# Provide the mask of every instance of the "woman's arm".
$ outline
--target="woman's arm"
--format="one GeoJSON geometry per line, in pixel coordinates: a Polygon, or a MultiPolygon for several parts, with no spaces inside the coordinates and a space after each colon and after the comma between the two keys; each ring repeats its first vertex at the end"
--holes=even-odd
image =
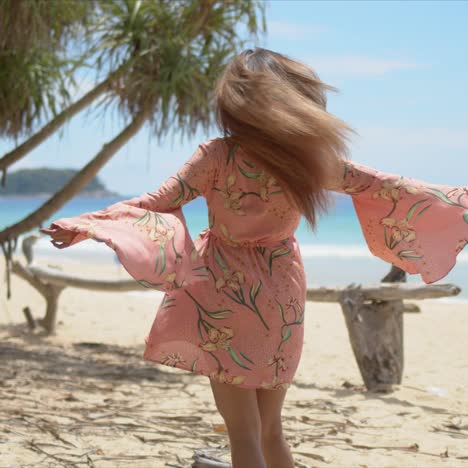
{"type": "MultiPolygon", "coordinates": [[[[140,196],[118,202],[96,213],[105,216],[110,215],[115,208],[121,208],[123,204],[161,213],[169,213],[179,208],[200,195],[205,197],[217,179],[219,155],[222,148],[222,142],[217,139],[213,139],[199,145],[193,154],[177,172],[166,180],[155,192],[147,192],[140,196]]],[[[53,226],[39,231],[52,237],[52,243],[58,248],[70,245],[79,239],[76,233],[53,226]]]]}
{"type": "MultiPolygon", "coordinates": [[[[142,208],[157,212],[165,213],[170,212],[180,207],[199,196],[206,196],[216,179],[218,166],[217,161],[217,146],[219,143],[215,140],[211,140],[205,143],[200,144],[190,158],[175,174],[170,177],[154,192],[149,192],[137,197],[117,203],[120,204],[125,204],[142,208]]],[[[107,207],[110,209],[117,204],[107,207]]]]}
{"type": "Polygon", "coordinates": [[[429,284],[444,278],[455,265],[457,256],[468,243],[468,187],[456,187],[430,183],[400,174],[384,172],[354,161],[344,160],[342,165],[337,163],[336,177],[330,179],[330,190],[350,195],[366,241],[371,253],[387,262],[395,265],[411,274],[420,273],[424,281],[429,284]],[[337,176],[343,168],[342,178],[337,176]]]}

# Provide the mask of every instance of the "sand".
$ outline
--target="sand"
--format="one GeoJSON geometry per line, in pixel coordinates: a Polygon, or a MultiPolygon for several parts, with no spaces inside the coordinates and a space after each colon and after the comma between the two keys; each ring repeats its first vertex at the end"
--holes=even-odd
{"type": "MultiPolygon", "coordinates": [[[[3,281],[0,287],[0,467],[44,467],[67,466],[110,467],[190,467],[194,453],[201,450],[229,461],[228,439],[213,403],[207,378],[142,361],[144,338],[149,329],[162,293],[111,293],[66,289],[61,296],[57,333],[46,337],[41,330],[28,331],[22,311],[27,304],[37,318],[44,312],[44,301],[27,283],[14,276],[12,300],[6,301],[3,281]]],[[[430,301],[418,301],[423,313],[405,315],[405,372],[403,384],[389,395],[365,392],[349,343],[343,317],[337,304],[308,303],[305,324],[306,331],[303,357],[294,383],[288,393],[284,411],[285,434],[293,449],[297,467],[468,467],[468,305],[430,301]]],[[[89,275],[126,275],[117,265],[111,267],[71,264],[67,268],[89,275]]]]}

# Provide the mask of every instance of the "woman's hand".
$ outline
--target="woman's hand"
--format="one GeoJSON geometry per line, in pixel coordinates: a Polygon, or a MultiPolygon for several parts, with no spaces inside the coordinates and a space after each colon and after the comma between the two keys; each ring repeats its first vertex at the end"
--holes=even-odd
{"type": "Polygon", "coordinates": [[[52,237],[52,243],[57,246],[60,245],[67,245],[71,243],[76,234],[75,232],[65,230],[58,228],[48,228],[44,229],[40,229],[41,233],[48,235],[52,237]],[[55,243],[59,243],[58,245],[55,243]]]}

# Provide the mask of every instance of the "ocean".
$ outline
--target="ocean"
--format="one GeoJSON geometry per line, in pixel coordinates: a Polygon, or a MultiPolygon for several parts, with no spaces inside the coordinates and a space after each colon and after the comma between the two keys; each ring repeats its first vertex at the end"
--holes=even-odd
{"type": "MultiPolygon", "coordinates": [[[[299,242],[307,277],[308,286],[345,286],[352,283],[363,284],[378,283],[390,269],[391,265],[371,255],[364,238],[350,196],[338,196],[336,205],[328,214],[319,220],[317,233],[312,233],[303,218],[295,234],[299,242]]],[[[61,250],[54,248],[47,237],[38,241],[34,249],[35,255],[59,262],[63,255],[70,259],[93,262],[97,260],[105,262],[117,262],[114,252],[102,244],[89,240],[81,243],[69,249],[61,250]]],[[[34,197],[0,198],[0,229],[8,226],[21,219],[44,202],[46,198],[34,197]]],[[[102,209],[118,201],[133,197],[104,197],[100,198],[78,197],[71,200],[44,225],[55,219],[74,216],[83,213],[102,209]]],[[[440,283],[453,283],[463,289],[459,296],[444,300],[448,302],[468,301],[468,249],[458,255],[457,265],[440,283]]],[[[191,235],[195,237],[202,230],[208,227],[207,208],[204,198],[200,197],[185,205],[183,209],[191,235]]],[[[408,282],[414,284],[423,283],[419,275],[408,275],[408,282]]]]}

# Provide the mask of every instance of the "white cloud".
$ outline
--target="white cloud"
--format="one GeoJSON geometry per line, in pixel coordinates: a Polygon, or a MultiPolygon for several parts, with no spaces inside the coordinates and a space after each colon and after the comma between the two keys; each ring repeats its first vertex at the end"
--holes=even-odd
{"type": "Polygon", "coordinates": [[[316,57],[306,61],[319,73],[326,73],[348,75],[383,75],[390,72],[401,70],[407,70],[419,68],[423,65],[414,62],[400,59],[395,59],[375,58],[366,56],[352,55],[343,55],[345,56],[316,57]]]}
{"type": "Polygon", "coordinates": [[[324,26],[308,25],[284,21],[271,20],[267,22],[267,31],[269,36],[276,39],[281,39],[294,40],[303,39],[323,33],[326,29],[324,26]]]}

